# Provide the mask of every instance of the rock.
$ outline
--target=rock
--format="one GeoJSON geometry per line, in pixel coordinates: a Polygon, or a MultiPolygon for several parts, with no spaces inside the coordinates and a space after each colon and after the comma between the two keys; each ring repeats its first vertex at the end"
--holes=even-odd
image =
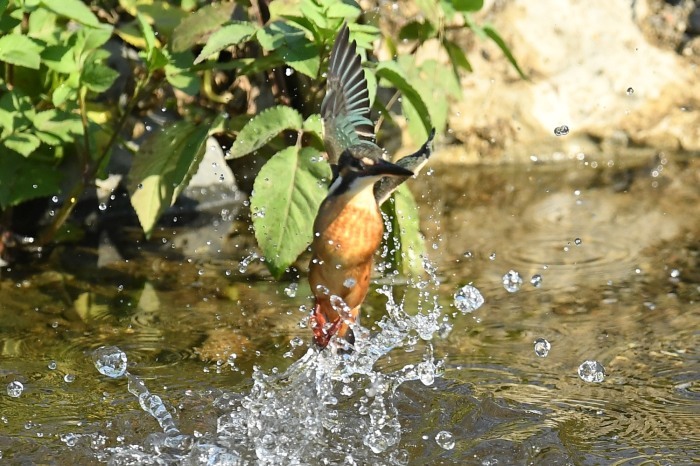
{"type": "Polygon", "coordinates": [[[526,81],[520,79],[495,44],[479,40],[476,48],[469,51],[469,58],[475,71],[462,80],[464,98],[454,105],[448,123],[455,138],[480,159],[505,157],[525,160],[533,154],[542,155],[562,153],[570,157],[582,152],[601,152],[610,147],[623,151],[626,140],[634,146],[650,146],[656,149],[700,150],[700,97],[700,82],[697,69],[672,50],[663,50],[650,44],[633,18],[648,11],[644,5],[633,7],[627,2],[560,0],[515,0],[504,4],[496,1],[488,18],[478,18],[477,22],[491,21],[509,46],[530,79],[526,81]],[[568,135],[556,137],[552,131],[563,124],[571,128],[568,135]]]}

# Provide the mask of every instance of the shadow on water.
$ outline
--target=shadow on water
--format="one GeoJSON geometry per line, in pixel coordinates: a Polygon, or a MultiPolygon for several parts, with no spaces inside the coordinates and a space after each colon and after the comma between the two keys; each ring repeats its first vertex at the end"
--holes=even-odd
{"type": "Polygon", "coordinates": [[[0,452],[9,463],[241,464],[692,464],[700,462],[700,169],[700,159],[661,157],[648,161],[590,161],[526,166],[463,167],[439,166],[412,185],[422,204],[421,212],[433,274],[421,282],[377,284],[365,307],[367,335],[358,330],[358,350],[350,356],[312,350],[306,322],[309,291],[303,277],[298,284],[266,281],[260,260],[251,254],[249,231],[228,236],[168,229],[161,231],[160,249],[145,245],[132,259],[96,265],[104,250],[74,249],[55,250],[45,269],[4,269],[0,282],[0,381],[22,383],[0,398],[0,452]],[[98,373],[92,360],[96,348],[117,345],[128,359],[128,375],[111,379],[98,373]],[[222,244],[221,251],[198,255],[171,248],[177,236],[222,244]],[[453,296],[468,283],[479,289],[486,302],[475,311],[453,296]],[[606,378],[600,383],[583,381],[576,371],[588,359],[603,365],[606,378]],[[542,337],[552,345],[546,357],[536,354],[534,342],[542,337]]]}

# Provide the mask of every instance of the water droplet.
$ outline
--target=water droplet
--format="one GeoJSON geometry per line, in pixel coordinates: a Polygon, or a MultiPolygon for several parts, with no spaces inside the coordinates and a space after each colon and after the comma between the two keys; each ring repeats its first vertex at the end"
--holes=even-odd
{"type": "Polygon", "coordinates": [[[300,337],[296,336],[298,337],[293,337],[290,341],[290,345],[293,347],[298,347],[303,345],[304,344],[304,340],[300,337]]]}
{"type": "Polygon", "coordinates": [[[122,350],[115,346],[102,346],[94,351],[92,355],[94,365],[101,374],[111,378],[117,378],[122,376],[125,374],[127,367],[127,356],[122,350]]]}
{"type": "Polygon", "coordinates": [[[107,208],[107,204],[103,202],[102,202],[98,205],[98,209],[101,211],[105,211],[107,208]]]}
{"type": "Polygon", "coordinates": [[[543,278],[542,279],[542,275],[538,274],[534,274],[536,275],[533,275],[530,281],[530,282],[533,286],[537,288],[541,287],[543,278]]]}
{"type": "Polygon", "coordinates": [[[547,340],[543,338],[537,338],[534,343],[534,350],[537,356],[542,357],[542,358],[547,357],[549,352],[551,348],[551,344],[547,340]]]}
{"type": "Polygon", "coordinates": [[[515,270],[511,270],[505,274],[502,278],[502,282],[505,289],[509,292],[513,293],[518,291],[522,285],[523,281],[518,272],[514,271],[515,270]]]}
{"type": "Polygon", "coordinates": [[[60,436],[60,440],[70,447],[74,447],[77,443],[78,439],[78,435],[77,435],[73,433],[67,433],[65,434],[61,434],[60,436]]]}
{"type": "Polygon", "coordinates": [[[476,287],[470,285],[466,285],[459,290],[454,296],[454,305],[458,310],[464,314],[470,313],[476,310],[484,304],[484,298],[476,287]]]}
{"type": "Polygon", "coordinates": [[[285,293],[288,297],[293,298],[295,297],[298,289],[298,283],[290,283],[284,290],[285,293]]]}
{"type": "Polygon", "coordinates": [[[63,378],[66,383],[72,383],[75,379],[75,375],[71,374],[65,374],[63,378]]]}
{"type": "Polygon", "coordinates": [[[452,433],[448,431],[440,431],[435,437],[436,443],[442,448],[446,450],[451,450],[455,447],[455,442],[454,437],[452,433]]]}
{"type": "Polygon", "coordinates": [[[470,251],[466,251],[463,255],[464,258],[469,258],[469,259],[473,257],[473,253],[470,251]]]}
{"type": "Polygon", "coordinates": [[[670,277],[673,278],[679,278],[680,276],[680,271],[677,269],[672,269],[670,273],[670,277]]]}
{"type": "Polygon", "coordinates": [[[564,136],[568,134],[569,132],[569,127],[565,125],[555,127],[554,132],[555,136],[564,136]]]}
{"type": "Polygon", "coordinates": [[[289,77],[290,76],[294,73],[294,70],[291,68],[286,68],[285,71],[285,75],[289,77]]]}
{"type": "Polygon", "coordinates": [[[626,91],[627,95],[633,95],[634,93],[634,89],[632,87],[628,87],[626,91]]]}
{"type": "Polygon", "coordinates": [[[453,328],[452,324],[451,324],[447,322],[443,322],[438,329],[438,336],[443,339],[447,338],[451,332],[453,328]]]}
{"type": "Polygon", "coordinates": [[[580,365],[578,369],[578,374],[580,378],[586,382],[597,382],[595,383],[603,382],[605,377],[605,371],[603,365],[597,361],[593,360],[587,360],[580,365]]]}
{"type": "Polygon", "coordinates": [[[356,280],[352,278],[348,278],[343,282],[343,286],[347,288],[351,288],[355,286],[356,284],[356,280]]]}
{"type": "Polygon", "coordinates": [[[493,261],[496,259],[496,253],[494,252],[490,254],[489,257],[490,260],[493,261]]]}
{"type": "Polygon", "coordinates": [[[434,383],[435,377],[435,367],[431,361],[424,361],[418,365],[416,369],[420,380],[425,386],[430,386],[434,383]]]}
{"type": "Polygon", "coordinates": [[[53,203],[58,203],[59,199],[58,196],[54,195],[51,199],[53,203]]]}
{"type": "Polygon", "coordinates": [[[580,245],[582,242],[583,241],[579,238],[575,238],[574,242],[576,245],[580,245]]]}
{"type": "Polygon", "coordinates": [[[18,381],[11,381],[7,386],[7,394],[11,397],[16,398],[20,396],[22,394],[24,387],[22,383],[18,381]]]}
{"type": "Polygon", "coordinates": [[[53,370],[55,370],[57,368],[57,364],[56,361],[52,360],[48,362],[48,369],[53,370]]]}

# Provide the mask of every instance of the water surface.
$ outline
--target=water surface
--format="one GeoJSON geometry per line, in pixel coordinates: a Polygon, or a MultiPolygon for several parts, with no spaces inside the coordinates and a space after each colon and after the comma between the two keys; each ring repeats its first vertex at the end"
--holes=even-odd
{"type": "MultiPolygon", "coordinates": [[[[369,424],[366,397],[370,378],[356,375],[327,389],[339,399],[330,409],[339,434],[321,433],[305,457],[307,463],[364,464],[693,464],[700,462],[700,159],[660,155],[646,159],[606,159],[521,166],[436,166],[411,186],[418,197],[434,278],[417,284],[399,281],[389,291],[409,314],[439,309],[441,327],[426,343],[414,332],[375,364],[376,374],[392,374],[423,362],[430,347],[443,372],[429,384],[416,380],[404,381],[389,398],[400,426],[400,440],[379,453],[347,432],[369,424]],[[462,314],[452,305],[455,291],[470,283],[481,291],[486,303],[471,314],[462,314]],[[606,371],[602,383],[584,382],[577,374],[578,366],[586,360],[600,361],[606,371]],[[524,279],[518,291],[506,291],[502,279],[512,269],[524,279]],[[536,355],[533,343],[542,337],[552,345],[546,358],[536,355]],[[453,442],[437,437],[440,431],[450,432],[453,442]],[[542,276],[539,288],[530,283],[532,275],[542,276]]],[[[175,462],[152,438],[161,428],[140,406],[123,379],[110,379],[97,373],[90,357],[94,348],[115,344],[129,356],[129,370],[164,400],[180,430],[198,440],[217,437],[217,424],[253,387],[254,368],[269,376],[281,373],[307,353],[311,334],[305,324],[310,294],[303,275],[296,287],[268,280],[259,259],[239,263],[253,252],[248,226],[237,221],[233,233],[222,220],[163,230],[152,244],[131,243],[127,259],[104,261],[106,247],[60,247],[40,266],[15,265],[0,275],[0,383],[21,382],[25,388],[18,398],[1,395],[0,450],[8,462],[71,464],[100,461],[127,464],[175,462]]],[[[386,289],[368,297],[363,324],[372,330],[386,312],[386,289]]],[[[245,439],[227,440],[230,449],[252,464],[263,454],[245,439]]],[[[126,226],[121,236],[138,237],[126,226]]],[[[303,439],[304,425],[294,429],[303,439]]],[[[391,284],[383,278],[375,287],[391,284]]]]}

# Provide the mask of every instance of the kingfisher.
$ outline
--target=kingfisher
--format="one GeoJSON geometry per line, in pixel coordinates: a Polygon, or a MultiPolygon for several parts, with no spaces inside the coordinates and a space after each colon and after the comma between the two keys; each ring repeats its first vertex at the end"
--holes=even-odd
{"type": "Polygon", "coordinates": [[[309,321],[316,345],[324,349],[335,334],[352,346],[355,340],[350,324],[359,320],[360,306],[368,292],[373,263],[373,256],[381,244],[383,233],[383,219],[379,207],[401,183],[413,175],[426,163],[431,151],[430,144],[434,135],[434,128],[427,141],[418,152],[393,163],[384,159],[384,151],[374,143],[374,127],[369,119],[370,103],[367,83],[355,42],[349,40],[349,27],[344,23],[331,51],[325,96],[321,106],[325,146],[333,171],[333,177],[328,194],[320,206],[313,225],[314,237],[311,247],[312,255],[308,279],[316,302],[309,321]]]}

